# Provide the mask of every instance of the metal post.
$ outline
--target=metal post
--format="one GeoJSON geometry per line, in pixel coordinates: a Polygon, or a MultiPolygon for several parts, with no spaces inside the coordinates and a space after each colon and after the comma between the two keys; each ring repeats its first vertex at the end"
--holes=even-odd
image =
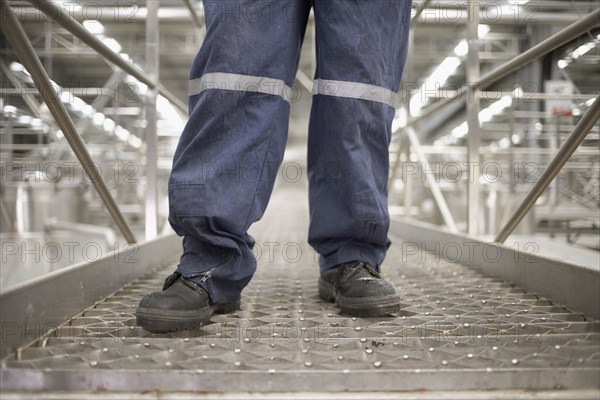
{"type": "Polygon", "coordinates": [[[136,243],[135,238],[100,174],[95,167],[90,155],[78,133],[74,124],[57,94],[51,84],[49,78],[16,16],[5,0],[0,0],[0,25],[8,40],[16,51],[23,64],[30,74],[37,88],[72,149],[103,201],[108,211],[115,221],[126,240],[130,243],[136,243]]]}
{"type": "MultiPolygon", "coordinates": [[[[560,148],[560,119],[561,119],[560,115],[555,115],[555,126],[554,137],[549,137],[549,148],[555,151],[560,148]]],[[[552,207],[556,207],[558,204],[559,193],[558,180],[554,180],[550,185],[549,189],[548,204],[552,207]]],[[[552,135],[552,132],[548,132],[549,136],[552,135]]]]}
{"type": "MultiPolygon", "coordinates": [[[[157,104],[158,88],[148,88],[145,103],[145,109],[146,125],[145,132],[146,154],[146,166],[145,170],[146,182],[145,215],[145,231],[146,239],[149,240],[155,237],[157,233],[157,181],[158,177],[157,170],[157,104]]],[[[158,82],[159,74],[159,38],[158,1],[147,1],[147,8],[146,31],[146,71],[150,79],[155,82],[158,82]]]]}
{"type": "Polygon", "coordinates": [[[77,21],[66,13],[58,6],[48,0],[26,0],[48,17],[60,24],[60,25],[100,54],[103,57],[148,86],[148,89],[158,87],[159,93],[169,100],[172,104],[186,114],[188,112],[186,104],[180,100],[173,94],[155,81],[153,81],[134,65],[123,58],[112,50],[86,29],[77,21]]]}
{"type": "MultiPolygon", "coordinates": [[[[394,187],[398,172],[398,169],[401,163],[402,156],[405,151],[406,155],[406,159],[410,160],[410,142],[404,138],[406,136],[399,136],[398,149],[396,152],[396,157],[391,165],[388,180],[388,192],[391,193],[395,190],[394,187]]],[[[402,203],[404,210],[404,215],[410,217],[411,215],[410,211],[412,206],[412,179],[403,173],[401,179],[403,183],[402,196],[403,194],[402,203]]],[[[407,134],[406,138],[408,138],[407,134]]]]}
{"type": "MultiPolygon", "coordinates": [[[[12,146],[14,141],[13,120],[13,116],[9,114],[5,119],[5,133],[0,135],[0,145],[8,147],[6,158],[5,169],[10,165],[14,169],[13,158],[13,153],[14,151],[12,146]]],[[[7,206],[4,201],[2,190],[0,188],[0,213],[8,231],[12,233],[16,231],[12,216],[10,214],[7,206]]],[[[0,64],[4,67],[4,62],[0,64]]],[[[0,110],[0,115],[2,115],[2,110],[0,110]]]]}
{"type": "Polygon", "coordinates": [[[45,24],[44,40],[45,56],[44,58],[45,68],[49,76],[53,76],[53,64],[52,41],[52,24],[50,21],[46,21],[45,24]]]}
{"type": "MultiPolygon", "coordinates": [[[[502,209],[502,213],[501,217],[499,221],[499,225],[504,225],[510,216],[511,211],[514,200],[516,193],[516,184],[514,179],[509,179],[509,184],[508,197],[502,209]]],[[[515,107],[515,103],[514,98],[508,110],[509,118],[509,124],[508,139],[512,141],[512,135],[516,132],[515,107]]],[[[508,150],[509,150],[509,158],[508,165],[509,170],[512,168],[515,161],[514,146],[511,145],[508,150]]]]}
{"type": "MultiPolygon", "coordinates": [[[[404,182],[403,195],[403,205],[405,212],[404,216],[412,217],[412,212],[413,186],[413,179],[412,175],[402,174],[406,176],[402,178],[404,182]]],[[[406,147],[406,159],[410,161],[410,156],[411,148],[410,143],[406,147]]],[[[398,155],[399,159],[401,156],[401,152],[398,155]]]]}
{"type": "Polygon", "coordinates": [[[398,139],[398,148],[396,152],[396,157],[391,164],[390,171],[388,179],[388,191],[392,192],[394,182],[397,176],[398,168],[401,162],[401,156],[406,146],[406,141],[404,136],[400,136],[398,139]]]}
{"type": "MultiPolygon", "coordinates": [[[[408,46],[407,53],[406,62],[402,76],[402,79],[399,92],[401,93],[405,90],[403,82],[413,82],[414,78],[414,64],[413,60],[414,48],[414,33],[418,17],[426,6],[428,2],[427,0],[422,7],[418,9],[417,13],[411,20],[407,45],[408,46]]],[[[400,165],[402,148],[402,138],[401,136],[397,152],[397,156],[391,168],[390,176],[388,178],[388,187],[391,187],[392,183],[396,176],[397,170],[400,165]]],[[[410,109],[408,96],[408,92],[406,95],[407,100],[404,103],[401,108],[396,110],[396,113],[405,111],[407,119],[410,115],[410,109]]],[[[406,207],[407,201],[410,203],[410,198],[411,194],[406,192],[410,191],[410,187],[407,179],[406,181],[404,203],[406,207]]],[[[407,154],[410,154],[410,145],[407,149],[407,154]]]]}
{"type": "MultiPolygon", "coordinates": [[[[402,82],[410,82],[413,78],[413,67],[414,37],[414,29],[417,23],[418,18],[430,0],[424,2],[422,7],[418,9],[415,15],[410,22],[409,33],[407,45],[408,47],[406,60],[399,92],[404,91],[402,82]]],[[[401,156],[404,149],[404,137],[400,136],[398,146],[396,153],[396,157],[391,165],[388,180],[388,192],[392,192],[394,182],[396,178],[397,172],[401,162],[401,156]]],[[[403,179],[404,183],[403,192],[403,205],[405,209],[405,215],[410,217],[410,211],[412,195],[411,179],[403,179]]],[[[396,113],[405,111],[407,118],[410,114],[409,103],[405,102],[400,110],[396,109],[396,113]]],[[[410,155],[410,145],[406,145],[407,155],[410,155]]]]}
{"type": "MultiPolygon", "coordinates": [[[[467,232],[471,235],[477,235],[479,231],[480,197],[480,159],[479,155],[480,139],[481,134],[478,114],[480,109],[480,96],[479,91],[473,84],[470,88],[469,98],[467,100],[467,122],[468,126],[467,147],[467,166],[468,170],[467,174],[468,178],[467,185],[467,232]]],[[[478,35],[479,17],[479,1],[475,0],[468,0],[468,11],[467,38],[468,42],[467,77],[467,82],[476,82],[479,78],[479,39],[478,35]]]]}
{"type": "Polygon", "coordinates": [[[515,213],[510,219],[495,239],[496,242],[503,243],[533,206],[539,197],[549,185],[559,172],[564,165],[582,142],[595,124],[600,118],[600,97],[597,97],[593,104],[586,112],[569,137],[565,142],[526,197],[517,209],[515,213]]]}

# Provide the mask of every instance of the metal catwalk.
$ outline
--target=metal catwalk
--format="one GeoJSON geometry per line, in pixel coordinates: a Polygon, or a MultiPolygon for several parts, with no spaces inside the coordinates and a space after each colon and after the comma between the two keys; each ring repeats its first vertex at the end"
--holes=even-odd
{"type": "Polygon", "coordinates": [[[19,398],[20,388],[45,392],[44,397],[60,392],[91,392],[88,397],[121,391],[147,396],[167,396],[179,392],[235,392],[239,393],[308,392],[368,392],[372,395],[397,391],[422,391],[421,395],[443,391],[473,391],[484,397],[535,397],[535,390],[551,390],[544,395],[556,398],[593,398],[598,395],[600,364],[600,323],[505,282],[492,278],[466,266],[447,262],[425,252],[403,256],[401,239],[396,237],[383,269],[385,276],[396,285],[402,295],[402,312],[390,318],[366,319],[344,317],[333,305],[321,302],[317,295],[318,270],[314,254],[306,244],[307,212],[305,191],[297,184],[286,184],[277,188],[265,218],[254,227],[253,234],[257,240],[258,272],[242,296],[242,309],[232,314],[213,316],[213,323],[198,330],[165,335],[152,334],[135,326],[134,310],[143,294],[160,288],[165,277],[174,269],[177,257],[132,282],[71,320],[50,335],[4,360],[3,386],[6,398],[19,398]]]}

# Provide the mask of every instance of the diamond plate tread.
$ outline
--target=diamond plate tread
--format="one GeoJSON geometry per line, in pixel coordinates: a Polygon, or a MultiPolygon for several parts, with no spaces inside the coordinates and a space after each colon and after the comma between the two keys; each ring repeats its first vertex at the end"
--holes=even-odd
{"type": "Polygon", "coordinates": [[[86,311],[37,344],[20,352],[20,359],[8,359],[6,365],[11,368],[182,369],[235,370],[240,369],[271,370],[306,369],[376,369],[513,368],[598,367],[600,360],[600,324],[585,318],[495,279],[486,277],[459,265],[439,263],[436,267],[407,263],[400,274],[388,273],[386,277],[395,283],[403,297],[403,311],[393,318],[364,319],[341,316],[333,305],[322,302],[316,295],[316,273],[299,274],[288,281],[289,266],[270,266],[268,271],[258,273],[245,292],[241,310],[231,314],[213,316],[213,323],[198,330],[156,335],[135,326],[134,310],[143,294],[160,288],[164,277],[173,271],[174,265],[168,265],[127,286],[105,301],[86,311]],[[424,273],[438,278],[423,279],[424,273]],[[411,277],[413,269],[418,279],[411,277]]]}
{"type": "MultiPolygon", "coordinates": [[[[396,285],[402,297],[402,310],[398,315],[384,318],[362,319],[340,315],[336,306],[321,301],[317,295],[318,269],[307,244],[300,239],[306,227],[301,223],[296,230],[288,230],[285,209],[264,223],[260,232],[265,239],[286,239],[309,256],[293,262],[280,254],[261,262],[254,278],[243,293],[241,309],[231,314],[213,316],[211,324],[197,330],[163,334],[152,334],[136,326],[134,311],[142,296],[161,287],[165,277],[173,271],[176,264],[165,264],[74,318],[51,334],[3,361],[3,369],[69,373],[145,371],[170,375],[179,372],[232,376],[230,390],[244,390],[258,375],[236,375],[242,372],[255,372],[264,377],[292,371],[297,378],[313,379],[315,372],[336,373],[391,378],[385,373],[418,374],[445,389],[510,388],[516,389],[599,388],[600,364],[600,324],[508,283],[485,275],[467,266],[444,261],[424,262],[422,255],[401,255],[400,238],[395,238],[383,269],[385,277],[396,285]],[[440,378],[452,372],[461,373],[467,383],[459,375],[451,379],[440,378]]],[[[146,379],[148,390],[154,390],[152,379],[146,379]]],[[[378,390],[374,382],[364,390],[378,390]]],[[[289,391],[296,385],[290,380],[289,391]]],[[[331,385],[341,384],[333,378],[331,385]]],[[[398,381],[398,389],[406,384],[398,381]]]]}

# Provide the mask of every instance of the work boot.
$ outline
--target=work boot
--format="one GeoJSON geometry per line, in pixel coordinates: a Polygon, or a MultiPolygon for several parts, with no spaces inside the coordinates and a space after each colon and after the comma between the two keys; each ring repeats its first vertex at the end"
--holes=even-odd
{"type": "Polygon", "coordinates": [[[374,317],[385,316],[400,310],[400,303],[399,296],[393,285],[383,279],[377,271],[367,264],[361,261],[345,263],[325,271],[321,273],[319,281],[319,296],[323,301],[336,302],[342,313],[358,317],[374,317]]]}
{"type": "Polygon", "coordinates": [[[240,299],[228,304],[215,304],[211,302],[209,294],[198,285],[182,277],[179,273],[175,273],[166,278],[162,291],[154,292],[143,297],[136,311],[136,321],[139,326],[153,333],[163,333],[180,330],[188,330],[197,328],[208,323],[213,313],[230,313],[240,308],[240,299]]]}

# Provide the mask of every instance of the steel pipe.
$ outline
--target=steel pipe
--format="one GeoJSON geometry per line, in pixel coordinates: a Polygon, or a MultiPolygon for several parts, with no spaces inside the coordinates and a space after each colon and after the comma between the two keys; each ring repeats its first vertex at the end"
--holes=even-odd
{"type": "Polygon", "coordinates": [[[136,239],[120,211],[102,177],[95,167],[92,159],[73,122],[56,92],[52,86],[48,76],[35,52],[33,47],[16,16],[8,5],[7,0],[0,0],[0,26],[25,67],[29,72],[37,88],[84,170],[90,179],[112,217],[126,240],[130,243],[135,243],[136,239]]]}
{"type": "Polygon", "coordinates": [[[303,87],[310,93],[312,93],[313,83],[312,79],[307,75],[299,68],[298,67],[296,74],[296,79],[300,84],[303,87]]]}
{"type": "MultiPolygon", "coordinates": [[[[495,82],[539,57],[552,51],[574,39],[586,32],[600,25],[600,8],[580,20],[570,25],[516,57],[502,65],[483,75],[475,82],[471,86],[476,89],[482,90],[495,82]]],[[[470,91],[464,85],[454,96],[448,97],[430,107],[419,115],[409,119],[408,124],[413,124],[427,117],[447,104],[461,99],[470,91]]]]}
{"type": "MultiPolygon", "coordinates": [[[[467,217],[467,232],[471,235],[475,236],[479,234],[480,194],[480,182],[481,170],[480,161],[481,129],[479,117],[480,107],[480,90],[476,87],[470,87],[470,100],[466,104],[467,114],[468,133],[467,140],[467,162],[468,168],[467,195],[466,213],[467,217]]],[[[479,9],[478,0],[467,0],[468,12],[467,34],[468,50],[466,69],[468,81],[473,82],[480,79],[479,51],[480,42],[478,33],[479,21],[479,9]]]]}
{"type": "Polygon", "coordinates": [[[158,83],[153,81],[148,77],[137,67],[120,56],[92,34],[75,19],[70,16],[65,12],[60,7],[48,0],[26,0],[31,4],[49,18],[59,24],[94,50],[100,55],[137,79],[141,82],[145,84],[151,89],[158,87],[159,93],[167,99],[179,109],[183,112],[187,114],[188,110],[186,105],[173,94],[158,83]]]}
{"type": "MultiPolygon", "coordinates": [[[[158,90],[148,88],[146,95],[145,107],[146,123],[145,131],[146,149],[146,163],[145,168],[146,186],[145,209],[145,230],[146,240],[152,239],[157,235],[158,217],[158,201],[157,182],[158,178],[157,155],[158,148],[157,129],[158,112],[157,107],[158,90]]],[[[146,71],[150,78],[155,81],[159,81],[159,23],[158,14],[159,4],[155,1],[147,2],[148,16],[146,20],[146,47],[145,51],[146,63],[146,71]]]]}
{"type": "Polygon", "coordinates": [[[495,239],[496,242],[503,243],[506,239],[514,230],[527,213],[532,208],[536,201],[557,175],[561,169],[585,138],[595,124],[600,118],[600,95],[586,112],[569,137],[565,142],[526,197],[519,206],[516,211],[495,239]]]}

